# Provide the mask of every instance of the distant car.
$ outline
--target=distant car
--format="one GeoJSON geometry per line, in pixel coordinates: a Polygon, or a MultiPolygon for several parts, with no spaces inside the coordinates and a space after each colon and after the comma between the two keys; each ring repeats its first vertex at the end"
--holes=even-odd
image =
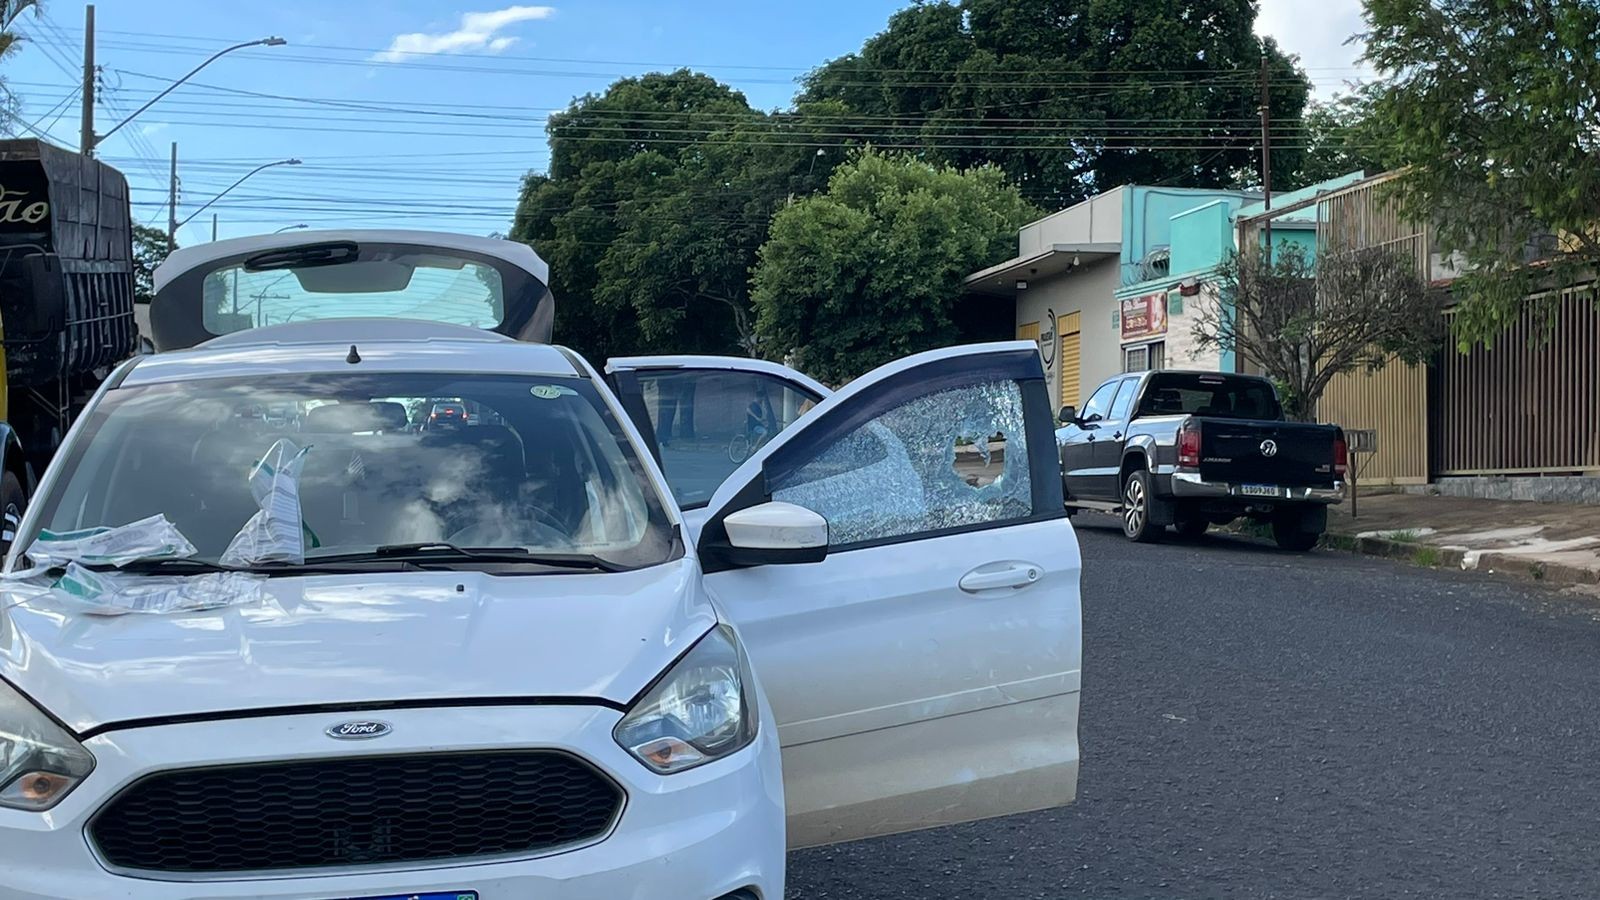
{"type": "Polygon", "coordinates": [[[1081,410],[1064,407],[1057,435],[1068,507],[1114,511],[1122,516],[1125,536],[1139,542],[1157,541],[1169,525],[1185,536],[1202,535],[1209,526],[1245,517],[1270,524],[1279,547],[1300,552],[1312,548],[1326,529],[1328,506],[1342,501],[1347,463],[1345,436],[1339,426],[1287,422],[1273,384],[1263,377],[1215,372],[1159,371],[1113,377],[1098,387],[1081,410]]]}
{"type": "Polygon", "coordinates": [[[453,429],[464,427],[469,424],[466,408],[464,404],[457,402],[442,402],[434,404],[423,429],[430,431],[453,429]]]}

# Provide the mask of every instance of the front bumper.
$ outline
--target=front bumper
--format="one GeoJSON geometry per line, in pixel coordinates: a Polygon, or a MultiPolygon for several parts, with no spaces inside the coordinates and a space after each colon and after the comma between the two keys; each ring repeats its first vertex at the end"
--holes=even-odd
{"type": "Polygon", "coordinates": [[[1325,504],[1337,504],[1343,501],[1345,494],[1345,484],[1336,480],[1331,488],[1307,487],[1287,487],[1275,486],[1276,496],[1243,493],[1239,484],[1203,481],[1199,473],[1178,471],[1171,474],[1171,495],[1179,499],[1222,500],[1235,500],[1245,504],[1255,503],[1262,504],[1293,502],[1325,504]]]}
{"type": "Polygon", "coordinates": [[[766,716],[756,743],[727,759],[673,776],[655,776],[622,750],[610,736],[621,714],[601,707],[541,706],[536,707],[427,709],[376,713],[395,729],[382,740],[343,743],[326,738],[322,730],[349,714],[303,715],[149,727],[107,733],[85,742],[98,761],[94,773],[55,809],[43,814],[0,809],[0,896],[12,900],[58,900],[62,898],[319,900],[475,890],[482,900],[583,900],[600,897],[609,900],[711,900],[744,889],[765,900],[782,898],[785,842],[781,781],[774,727],[766,716]],[[609,836],[591,845],[539,857],[487,862],[428,862],[374,870],[360,867],[280,872],[243,877],[113,873],[97,855],[84,831],[99,806],[134,780],[157,770],[280,760],[530,747],[561,749],[583,757],[624,786],[627,804],[609,836]]]}

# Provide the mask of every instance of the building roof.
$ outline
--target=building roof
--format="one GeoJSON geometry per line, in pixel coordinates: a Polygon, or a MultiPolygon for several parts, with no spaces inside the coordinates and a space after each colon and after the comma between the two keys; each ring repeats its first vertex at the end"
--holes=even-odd
{"type": "Polygon", "coordinates": [[[1026,256],[1020,256],[972,274],[963,279],[963,284],[969,292],[997,296],[1012,296],[1016,288],[1016,282],[1050,277],[1066,273],[1078,265],[1107,258],[1120,257],[1121,245],[1117,243],[1055,243],[1040,252],[1026,256]]]}

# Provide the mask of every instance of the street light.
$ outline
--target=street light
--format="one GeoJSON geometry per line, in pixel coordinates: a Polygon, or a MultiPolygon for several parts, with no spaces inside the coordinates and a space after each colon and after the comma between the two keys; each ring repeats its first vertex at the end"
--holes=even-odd
{"type": "Polygon", "coordinates": [[[273,234],[276,234],[291,230],[307,229],[309,225],[302,223],[285,226],[274,231],[273,234]]]}
{"type": "Polygon", "coordinates": [[[213,197],[187,217],[173,225],[174,232],[179,228],[191,221],[194,217],[255,174],[267,168],[284,165],[299,165],[303,162],[297,158],[289,158],[260,165],[243,176],[227,188],[213,197]]]}
{"type": "Polygon", "coordinates": [[[240,49],[257,46],[280,46],[288,43],[283,37],[270,36],[262,39],[237,44],[223,49],[217,52],[180,78],[175,81],[104,134],[97,137],[92,136],[86,151],[91,152],[104,140],[119,130],[143,112],[217,59],[226,54],[240,49]]]}

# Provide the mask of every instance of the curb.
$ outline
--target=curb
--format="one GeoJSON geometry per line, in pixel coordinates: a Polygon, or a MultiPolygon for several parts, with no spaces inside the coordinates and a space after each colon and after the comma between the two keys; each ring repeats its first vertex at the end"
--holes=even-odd
{"type": "Polygon", "coordinates": [[[1537,561],[1521,555],[1484,551],[1474,553],[1420,542],[1395,541],[1390,539],[1329,532],[1324,537],[1322,546],[1330,549],[1405,561],[1432,568],[1446,567],[1525,578],[1536,582],[1569,585],[1600,585],[1600,569],[1537,561]]]}

